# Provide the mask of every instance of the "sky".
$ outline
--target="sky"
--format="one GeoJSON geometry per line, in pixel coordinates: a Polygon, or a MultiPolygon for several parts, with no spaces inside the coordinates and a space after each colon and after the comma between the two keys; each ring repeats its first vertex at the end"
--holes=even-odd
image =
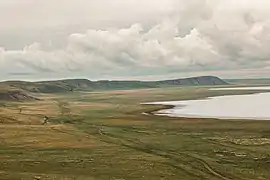
{"type": "Polygon", "coordinates": [[[270,78],[270,0],[152,0],[28,0],[0,0],[0,80],[40,80],[74,78],[87,78],[92,80],[107,79],[154,80],[206,75],[214,75],[223,78],[270,78]]]}

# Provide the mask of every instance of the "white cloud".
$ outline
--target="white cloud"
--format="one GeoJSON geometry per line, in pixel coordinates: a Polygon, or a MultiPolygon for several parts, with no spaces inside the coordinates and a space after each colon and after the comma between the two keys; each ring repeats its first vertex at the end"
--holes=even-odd
{"type": "Polygon", "coordinates": [[[172,66],[178,66],[179,70],[189,68],[218,64],[217,59],[217,54],[208,43],[195,28],[187,35],[182,38],[178,34],[177,26],[173,25],[169,22],[165,22],[154,27],[148,31],[144,31],[141,25],[137,24],[133,25],[129,28],[125,29],[117,29],[105,31],[97,30],[89,30],[84,34],[74,34],[70,35],[66,49],[51,51],[46,51],[42,50],[41,45],[36,43],[26,47],[20,51],[1,51],[1,56],[2,62],[1,67],[8,66],[8,69],[16,69],[27,72],[48,73],[65,73],[69,71],[78,70],[85,72],[94,70],[109,71],[114,75],[121,75],[121,71],[127,71],[127,69],[131,69],[139,71],[147,70],[150,68],[168,68],[172,66]]]}
{"type": "MultiPolygon", "coordinates": [[[[50,76],[54,77],[81,76],[92,78],[105,77],[137,76],[146,75],[166,75],[172,73],[183,73],[192,72],[197,75],[199,72],[203,74],[221,71],[223,72],[219,74],[227,74],[223,71],[234,72],[236,71],[249,72],[244,69],[251,69],[254,75],[254,69],[258,69],[264,67],[269,67],[270,61],[270,53],[268,49],[270,45],[270,25],[269,16],[270,4],[263,0],[238,1],[236,2],[232,0],[226,1],[203,0],[177,1],[160,1],[158,7],[155,12],[165,13],[162,21],[156,23],[150,28],[142,23],[135,23],[127,28],[117,26],[104,30],[91,28],[84,33],[75,33],[66,38],[67,43],[63,48],[52,50],[44,50],[48,48],[42,48],[42,44],[35,43],[20,50],[4,50],[4,48],[0,48],[0,71],[2,76],[7,77],[11,77],[15,74],[25,74],[32,77],[43,77],[50,76]]],[[[151,8],[155,1],[148,0],[143,3],[141,12],[151,8]]],[[[131,0],[122,3],[121,7],[129,7],[131,4],[135,9],[140,7],[135,6],[135,1],[131,0]]],[[[111,3],[116,9],[120,6],[111,3]]],[[[102,6],[106,1],[102,0],[102,6]]]]}

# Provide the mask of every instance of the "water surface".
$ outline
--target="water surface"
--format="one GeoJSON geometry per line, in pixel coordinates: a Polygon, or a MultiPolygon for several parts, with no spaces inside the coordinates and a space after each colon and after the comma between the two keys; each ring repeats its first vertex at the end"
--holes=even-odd
{"type": "MultiPolygon", "coordinates": [[[[270,93],[261,93],[246,95],[237,95],[225,96],[213,97],[201,100],[176,101],[162,102],[156,102],[152,104],[173,105],[176,106],[172,109],[162,110],[157,112],[157,115],[163,115],[175,117],[197,117],[208,118],[231,119],[253,119],[270,120],[270,93]]],[[[213,90],[265,90],[270,89],[270,87],[244,87],[242,88],[222,88],[210,89],[213,90]]]]}

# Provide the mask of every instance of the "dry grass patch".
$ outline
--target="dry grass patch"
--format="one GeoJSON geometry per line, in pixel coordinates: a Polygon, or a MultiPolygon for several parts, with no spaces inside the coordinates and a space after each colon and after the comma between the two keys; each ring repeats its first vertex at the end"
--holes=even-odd
{"type": "Polygon", "coordinates": [[[51,116],[55,116],[59,115],[60,111],[58,107],[57,102],[51,101],[41,101],[37,103],[22,104],[24,105],[17,107],[22,110],[22,113],[27,114],[37,114],[51,116]]]}
{"type": "Polygon", "coordinates": [[[22,124],[35,125],[42,124],[43,122],[43,118],[46,116],[51,117],[55,117],[59,115],[60,113],[59,108],[54,104],[46,102],[40,102],[35,104],[31,103],[26,103],[22,105],[13,106],[7,107],[0,107],[0,124],[22,124]]]}
{"type": "Polygon", "coordinates": [[[71,110],[71,114],[81,114],[81,113],[86,111],[89,110],[97,110],[105,108],[109,108],[113,105],[109,104],[103,103],[96,103],[80,102],[74,102],[69,104],[69,109],[71,110]]]}
{"type": "Polygon", "coordinates": [[[117,95],[122,94],[132,94],[141,95],[148,94],[154,91],[152,90],[154,89],[137,89],[133,90],[122,90],[110,91],[109,93],[113,95],[113,94],[117,95]]]}
{"type": "Polygon", "coordinates": [[[146,125],[151,123],[151,121],[146,121],[132,120],[116,119],[112,119],[104,121],[104,124],[111,125],[146,125]]]}
{"type": "Polygon", "coordinates": [[[59,97],[59,95],[46,93],[39,93],[37,94],[33,94],[35,95],[41,99],[44,100],[48,101],[51,100],[58,99],[59,97]]]}
{"type": "Polygon", "coordinates": [[[50,125],[46,126],[38,125],[28,125],[24,126],[20,125],[0,125],[0,144],[11,147],[46,148],[87,148],[92,147],[97,144],[98,140],[96,138],[80,132],[73,128],[65,125],[50,125]]]}

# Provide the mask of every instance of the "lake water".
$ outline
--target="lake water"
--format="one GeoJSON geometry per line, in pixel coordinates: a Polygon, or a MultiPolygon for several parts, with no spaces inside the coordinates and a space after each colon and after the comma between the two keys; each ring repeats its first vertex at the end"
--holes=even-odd
{"type": "MultiPolygon", "coordinates": [[[[223,96],[215,97],[211,97],[206,99],[200,100],[177,101],[163,102],[156,102],[150,104],[174,105],[175,107],[171,109],[163,110],[157,112],[157,115],[164,115],[174,117],[196,117],[207,118],[230,119],[251,119],[270,120],[270,93],[256,93],[258,94],[242,95],[223,96]]],[[[210,90],[270,90],[270,87],[240,87],[238,88],[216,88],[210,90]]]]}

